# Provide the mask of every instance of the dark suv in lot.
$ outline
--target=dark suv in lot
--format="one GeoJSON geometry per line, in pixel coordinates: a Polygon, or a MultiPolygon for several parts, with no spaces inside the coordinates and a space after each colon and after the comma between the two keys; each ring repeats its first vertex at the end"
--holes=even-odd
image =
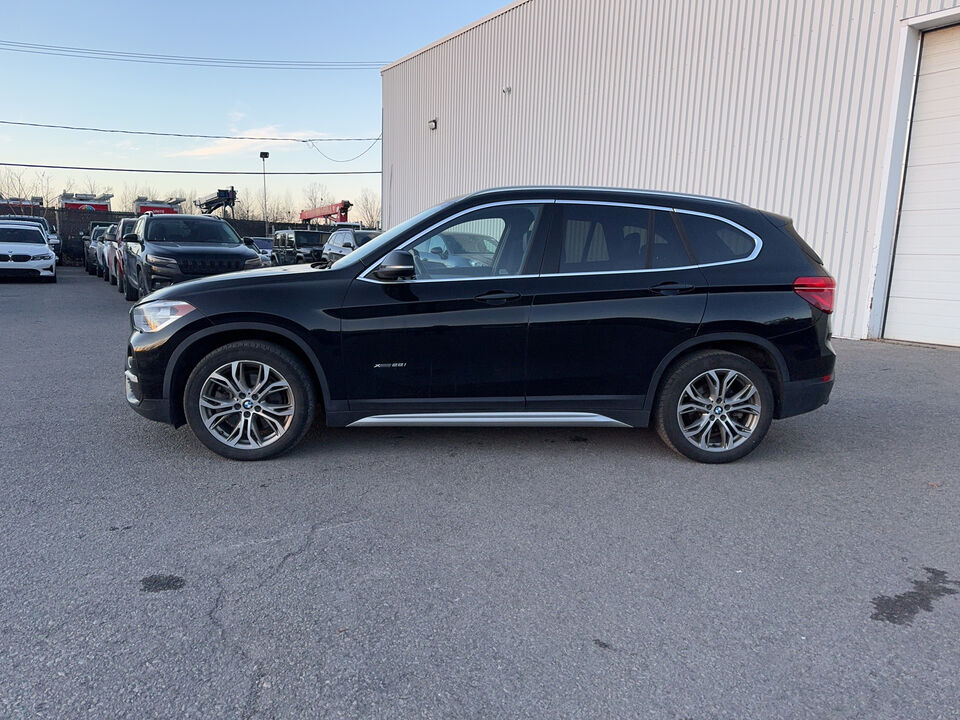
{"type": "Polygon", "coordinates": [[[205,215],[153,214],[148,213],[139,217],[132,231],[122,237],[124,251],[122,255],[124,264],[123,277],[125,294],[130,297],[137,295],[141,298],[155,290],[188,280],[216,274],[261,267],[259,252],[246,245],[229,224],[219,218],[205,215]]]}
{"type": "Polygon", "coordinates": [[[745,456],[761,442],[772,420],[810,411],[829,401],[836,357],[829,342],[835,283],[788,219],[724,200],[631,190],[538,187],[488,190],[444,203],[389,230],[326,269],[305,264],[225,275],[163,289],[132,308],[126,372],[127,401],[143,416],[177,425],[188,423],[200,441],[218,454],[237,459],[265,459],[296,445],[317,416],[329,426],[508,425],[655,427],[668,446],[697,461],[724,462],[745,456]],[[458,248],[466,248],[464,262],[450,260],[458,248]]]}

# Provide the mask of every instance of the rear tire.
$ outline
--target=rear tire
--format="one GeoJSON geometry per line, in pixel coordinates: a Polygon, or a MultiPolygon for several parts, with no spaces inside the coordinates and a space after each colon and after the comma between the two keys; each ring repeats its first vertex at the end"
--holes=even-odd
{"type": "Polygon", "coordinates": [[[262,460],[276,456],[290,449],[301,440],[314,420],[316,400],[313,381],[303,364],[289,351],[272,343],[261,341],[240,341],[231,343],[212,351],[199,362],[188,378],[183,397],[184,414],[192,431],[205,446],[221,456],[236,460],[262,460]],[[266,394],[258,394],[258,388],[267,390],[266,394]]]}
{"type": "Polygon", "coordinates": [[[706,350],[685,357],[670,370],[660,390],[654,413],[655,427],[662,440],[672,449],[689,458],[704,463],[726,463],[742,458],[754,450],[764,438],[772,421],[774,408],[773,391],[763,371],[754,363],[739,355],[724,351],[706,350]]]}

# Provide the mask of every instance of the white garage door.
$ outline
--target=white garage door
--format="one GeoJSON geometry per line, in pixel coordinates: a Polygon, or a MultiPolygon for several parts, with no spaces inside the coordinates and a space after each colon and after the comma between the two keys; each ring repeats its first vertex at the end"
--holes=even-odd
{"type": "Polygon", "coordinates": [[[960,26],[929,32],[924,36],[899,227],[884,333],[887,338],[960,346],[960,26]]]}

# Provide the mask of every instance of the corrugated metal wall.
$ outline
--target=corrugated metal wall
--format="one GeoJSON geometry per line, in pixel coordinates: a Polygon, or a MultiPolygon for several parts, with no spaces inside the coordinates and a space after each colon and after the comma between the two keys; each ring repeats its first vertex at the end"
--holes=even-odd
{"type": "Polygon", "coordinates": [[[539,183],[636,187],[719,195],[793,217],[801,234],[820,251],[840,286],[834,330],[840,336],[863,337],[873,288],[872,256],[884,183],[884,162],[901,18],[960,6],[958,0],[530,0],[384,70],[383,204],[386,227],[448,197],[492,186],[539,183]],[[433,117],[439,122],[435,131],[426,126],[433,117]]]}

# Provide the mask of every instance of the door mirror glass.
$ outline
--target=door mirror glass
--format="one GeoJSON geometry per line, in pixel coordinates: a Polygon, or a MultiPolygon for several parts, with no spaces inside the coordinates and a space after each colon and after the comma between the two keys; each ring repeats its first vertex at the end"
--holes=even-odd
{"type": "Polygon", "coordinates": [[[135,233],[128,233],[122,236],[122,240],[125,242],[138,242],[138,235],[135,233]]]}
{"type": "Polygon", "coordinates": [[[382,280],[393,281],[412,278],[416,273],[413,256],[409,251],[401,250],[397,250],[389,253],[380,264],[373,273],[375,277],[382,280]]]}

